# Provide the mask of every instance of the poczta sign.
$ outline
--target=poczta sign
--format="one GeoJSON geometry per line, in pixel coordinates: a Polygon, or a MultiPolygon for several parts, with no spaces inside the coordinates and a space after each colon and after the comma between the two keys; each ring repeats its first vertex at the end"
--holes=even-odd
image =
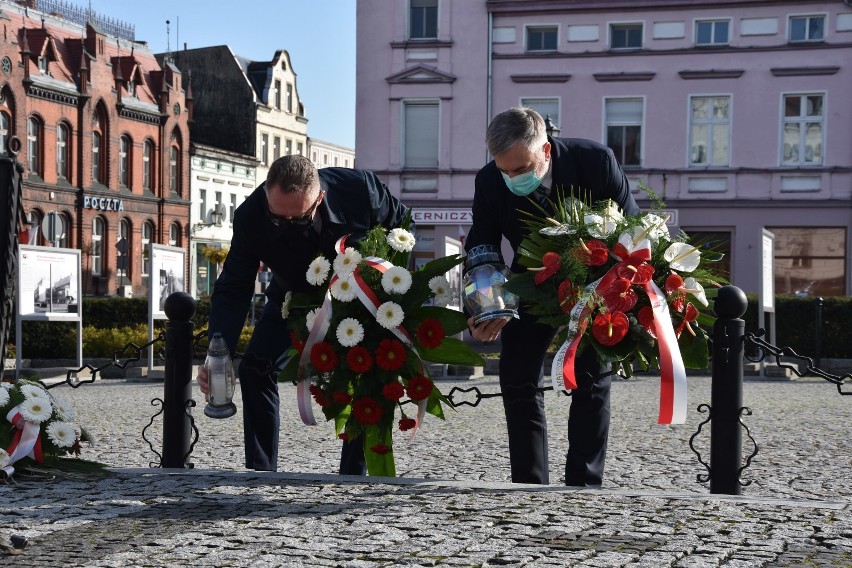
{"type": "Polygon", "coordinates": [[[122,199],[114,198],[84,196],[83,208],[104,211],[124,211],[124,204],[122,199]]]}

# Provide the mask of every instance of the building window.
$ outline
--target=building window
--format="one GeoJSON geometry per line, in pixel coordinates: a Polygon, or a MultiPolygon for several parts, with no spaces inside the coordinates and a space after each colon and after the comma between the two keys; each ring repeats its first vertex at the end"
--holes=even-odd
{"type": "Polygon", "coordinates": [[[347,157],[345,160],[344,158],[344,167],[348,168],[349,166],[349,161],[347,157]]]}
{"type": "Polygon", "coordinates": [[[328,155],[329,154],[325,153],[323,155],[323,163],[326,167],[328,164],[328,155]]]}
{"type": "Polygon", "coordinates": [[[130,187],[130,182],[131,144],[130,139],[126,136],[120,136],[119,159],[119,184],[124,187],[130,187]]]}
{"type": "Polygon", "coordinates": [[[92,275],[99,276],[103,274],[103,238],[105,231],[104,220],[100,217],[95,217],[93,221],[91,239],[92,243],[91,252],[91,271],[92,275]]]}
{"type": "Polygon", "coordinates": [[[439,138],[439,103],[410,103],[404,103],[403,142],[404,167],[417,168],[438,166],[439,138]]]}
{"type": "Polygon", "coordinates": [[[612,149],[620,165],[625,166],[641,166],[641,145],[643,118],[643,104],[641,99],[608,99],[605,104],[606,120],[606,145],[612,149]]]}
{"type": "Polygon", "coordinates": [[[277,79],[274,82],[274,108],[281,111],[281,81],[277,79]]]}
{"type": "Polygon", "coordinates": [[[27,242],[21,244],[44,245],[44,237],[41,228],[43,217],[40,211],[33,208],[27,216],[29,232],[27,242]]]}
{"type": "Polygon", "coordinates": [[[123,219],[119,221],[116,245],[116,274],[120,279],[120,283],[124,285],[124,279],[130,276],[130,261],[132,249],[130,238],[131,233],[129,220],[123,219]]]}
{"type": "Polygon", "coordinates": [[[289,114],[293,112],[293,85],[287,82],[286,89],[286,110],[289,114]]]}
{"type": "Polygon", "coordinates": [[[266,166],[268,165],[268,134],[263,133],[261,137],[260,157],[261,165],[266,166]]]}
{"type": "Polygon", "coordinates": [[[335,156],[333,160],[333,164],[336,168],[338,165],[338,156],[335,156]]]}
{"type": "Polygon", "coordinates": [[[179,148],[175,146],[171,146],[170,149],[169,170],[170,190],[174,193],[180,195],[180,190],[179,182],[180,178],[180,152],[179,148]]]}
{"type": "Polygon", "coordinates": [[[71,218],[69,214],[64,213],[60,213],[59,216],[63,224],[63,230],[56,243],[56,246],[62,248],[70,248],[70,243],[69,236],[72,232],[71,223],[71,218]]]}
{"type": "Polygon", "coordinates": [[[287,155],[291,155],[292,153],[292,140],[286,138],[285,143],[285,154],[287,155]]]}
{"type": "Polygon", "coordinates": [[[68,125],[63,124],[59,124],[56,131],[56,158],[57,178],[60,180],[69,180],[69,142],[70,138],[68,125]]]}
{"type": "Polygon", "coordinates": [[[437,26],[438,0],[410,0],[409,21],[409,39],[433,39],[437,38],[437,26]]]}
{"type": "Polygon", "coordinates": [[[642,46],[642,35],[643,29],[642,24],[614,24],[610,26],[610,49],[640,49],[642,46]]]}
{"type": "Polygon", "coordinates": [[[169,246],[181,246],[181,230],[179,222],[174,222],[170,225],[169,236],[169,246]]]}
{"type": "Polygon", "coordinates": [[[43,74],[48,74],[48,61],[46,57],[42,56],[38,58],[38,65],[39,71],[43,74]]]}
{"type": "Polygon", "coordinates": [[[843,227],[767,227],[774,235],[774,259],[775,289],[776,294],[794,294],[798,296],[841,296],[845,294],[846,271],[846,249],[847,229],[843,227]]]}
{"type": "Polygon", "coordinates": [[[557,48],[557,26],[532,26],[526,28],[526,51],[555,51],[557,48]]]}
{"type": "Polygon", "coordinates": [[[237,208],[237,194],[230,194],[230,200],[229,219],[232,224],[234,221],[236,208],[237,208]]]}
{"type": "Polygon", "coordinates": [[[823,160],[824,104],[824,94],[798,94],[784,96],[782,165],[821,165],[823,160]]]}
{"type": "Polygon", "coordinates": [[[315,163],[317,163],[317,153],[318,152],[314,151],[312,153],[312,161],[315,163]]]}
{"type": "Polygon", "coordinates": [[[153,144],[149,141],[145,141],[143,148],[143,189],[152,190],[152,180],[154,179],[153,168],[153,157],[154,153],[153,148],[153,144]]]}
{"type": "Polygon", "coordinates": [[[104,183],[103,177],[104,173],[103,161],[103,142],[100,132],[93,132],[92,153],[92,178],[94,182],[104,183]]]}
{"type": "Polygon", "coordinates": [[[808,42],[823,41],[825,34],[825,16],[796,16],[789,19],[789,38],[790,42],[808,42]]]}
{"type": "Polygon", "coordinates": [[[215,194],[214,215],[223,215],[219,217],[214,216],[213,220],[219,224],[216,226],[220,226],[224,216],[224,205],[222,201],[222,191],[216,191],[215,194]]]}
{"type": "Polygon", "coordinates": [[[30,173],[36,175],[41,176],[41,172],[40,168],[41,164],[40,154],[41,142],[41,125],[37,118],[30,117],[27,122],[27,162],[30,173]]]}
{"type": "Polygon", "coordinates": [[[199,215],[199,219],[202,223],[206,222],[207,214],[207,193],[206,189],[201,189],[200,192],[199,215]]]}
{"type": "Polygon", "coordinates": [[[695,31],[695,45],[727,45],[729,42],[729,21],[725,20],[707,20],[705,21],[697,21],[695,31]]]}
{"type": "Polygon", "coordinates": [[[520,102],[521,106],[531,108],[537,111],[543,118],[549,115],[553,123],[558,126],[560,125],[560,102],[559,98],[522,98],[520,102]]]}
{"type": "Polygon", "coordinates": [[[9,140],[10,134],[10,120],[9,115],[4,112],[0,112],[0,153],[7,153],[8,149],[7,145],[9,140]]]}
{"type": "Polygon", "coordinates": [[[691,166],[725,166],[729,164],[730,119],[730,96],[708,97],[691,97],[690,146],[690,156],[689,160],[691,166]]]}
{"type": "Polygon", "coordinates": [[[281,155],[281,142],[280,137],[276,136],[273,139],[273,160],[277,160],[281,155]]]}
{"type": "Polygon", "coordinates": [[[142,248],[142,277],[148,277],[150,273],[150,246],[154,233],[154,226],[152,222],[148,221],[143,223],[142,230],[142,236],[141,240],[142,248]]]}
{"type": "Polygon", "coordinates": [[[302,155],[303,155],[304,148],[303,143],[299,142],[297,144],[297,154],[301,156],[302,155]]]}

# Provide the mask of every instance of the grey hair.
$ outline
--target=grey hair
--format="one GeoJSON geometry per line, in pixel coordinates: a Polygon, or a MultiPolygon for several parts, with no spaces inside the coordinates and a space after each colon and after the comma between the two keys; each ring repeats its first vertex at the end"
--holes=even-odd
{"type": "Polygon", "coordinates": [[[288,155],[277,159],[271,164],[266,180],[265,188],[267,193],[274,187],[284,193],[306,193],[319,183],[318,172],[313,163],[305,157],[300,155],[288,155]]]}
{"type": "Polygon", "coordinates": [[[531,149],[543,144],[547,141],[544,120],[536,110],[526,107],[513,107],[495,116],[489,125],[486,132],[486,144],[491,155],[496,156],[503,153],[516,144],[520,143],[531,149]]]}

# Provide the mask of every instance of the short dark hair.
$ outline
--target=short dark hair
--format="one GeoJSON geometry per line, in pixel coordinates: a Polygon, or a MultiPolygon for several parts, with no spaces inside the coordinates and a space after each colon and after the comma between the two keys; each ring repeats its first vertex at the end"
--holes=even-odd
{"type": "Polygon", "coordinates": [[[495,116],[489,125],[486,132],[486,144],[490,154],[496,156],[503,153],[519,142],[530,149],[543,144],[547,141],[544,121],[541,116],[536,110],[526,107],[513,107],[495,116]]]}
{"type": "Polygon", "coordinates": [[[288,155],[276,159],[271,165],[266,180],[266,192],[274,187],[285,193],[305,193],[319,183],[318,172],[313,163],[305,157],[300,155],[288,155]]]}

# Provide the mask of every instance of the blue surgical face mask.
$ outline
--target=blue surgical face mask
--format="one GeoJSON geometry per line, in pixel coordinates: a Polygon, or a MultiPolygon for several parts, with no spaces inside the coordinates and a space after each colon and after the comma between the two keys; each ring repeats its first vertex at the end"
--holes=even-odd
{"type": "Polygon", "coordinates": [[[529,171],[511,178],[506,174],[501,172],[504,182],[512,193],[521,197],[528,196],[540,186],[542,179],[536,175],[535,168],[529,171]]]}

